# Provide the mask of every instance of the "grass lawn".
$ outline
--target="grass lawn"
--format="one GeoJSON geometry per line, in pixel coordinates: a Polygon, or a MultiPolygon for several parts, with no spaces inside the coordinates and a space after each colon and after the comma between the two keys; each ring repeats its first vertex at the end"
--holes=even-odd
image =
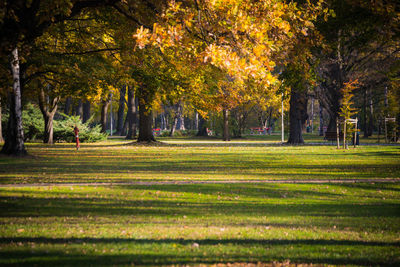
{"type": "Polygon", "coordinates": [[[280,146],[273,140],[255,137],[226,143],[211,139],[161,139],[166,143],[156,146],[142,146],[129,144],[121,139],[97,144],[84,144],[79,152],[74,151],[72,144],[59,144],[52,146],[37,144],[27,144],[31,156],[23,159],[0,157],[0,231],[0,265],[94,265],[150,265],[277,262],[288,263],[355,265],[400,265],[400,183],[365,183],[332,184],[248,183],[243,181],[275,180],[381,179],[386,178],[400,178],[400,146],[362,146],[356,149],[338,150],[333,146],[280,146]],[[114,186],[53,185],[16,187],[3,185],[31,183],[90,183],[94,182],[113,182],[114,186]],[[204,184],[118,184],[118,182],[155,181],[207,181],[223,182],[204,184]],[[234,184],[222,181],[242,181],[234,184]]]}

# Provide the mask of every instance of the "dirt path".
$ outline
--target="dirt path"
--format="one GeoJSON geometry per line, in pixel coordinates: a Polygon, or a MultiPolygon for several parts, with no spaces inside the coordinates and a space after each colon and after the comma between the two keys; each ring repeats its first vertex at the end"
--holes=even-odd
{"type": "Polygon", "coordinates": [[[203,184],[253,184],[257,183],[276,184],[338,184],[361,183],[400,183],[400,178],[381,178],[379,179],[320,179],[286,180],[220,180],[198,181],[184,181],[180,180],[170,181],[142,181],[120,182],[108,182],[100,183],[102,182],[86,183],[43,183],[21,184],[4,184],[0,185],[0,188],[39,187],[69,186],[111,186],[134,185],[143,185],[147,186],[156,185],[180,185],[203,184]]]}

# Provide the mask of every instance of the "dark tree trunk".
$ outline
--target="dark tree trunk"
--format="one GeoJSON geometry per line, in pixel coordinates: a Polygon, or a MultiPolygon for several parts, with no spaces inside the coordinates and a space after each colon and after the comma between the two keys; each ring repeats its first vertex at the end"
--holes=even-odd
{"type": "Polygon", "coordinates": [[[224,109],[223,112],[223,141],[230,141],[229,123],[229,111],[226,109],[224,109]]]}
{"type": "Polygon", "coordinates": [[[152,129],[152,125],[153,119],[151,107],[148,106],[150,101],[149,96],[147,96],[145,92],[141,92],[138,97],[139,107],[139,133],[137,141],[140,142],[154,142],[155,140],[152,129]]]}
{"type": "Polygon", "coordinates": [[[135,96],[134,89],[130,87],[128,87],[128,109],[127,113],[128,127],[128,132],[126,136],[126,139],[132,140],[135,138],[137,130],[137,108],[138,102],[136,97],[135,96]]]}
{"type": "Polygon", "coordinates": [[[64,114],[68,115],[70,114],[72,99],[71,97],[67,97],[65,103],[64,110],[64,114]]]}
{"type": "Polygon", "coordinates": [[[128,117],[128,113],[125,117],[125,118],[124,122],[123,127],[120,134],[122,136],[126,136],[127,134],[128,122],[129,124],[128,117]]]}
{"type": "Polygon", "coordinates": [[[116,130],[116,135],[121,135],[124,125],[124,119],[125,103],[126,87],[125,85],[121,87],[119,91],[120,91],[120,96],[119,103],[117,123],[116,130]]]}
{"type": "Polygon", "coordinates": [[[81,121],[83,118],[83,103],[81,99],[77,100],[77,102],[75,108],[75,115],[80,117],[81,121]]]}
{"type": "Polygon", "coordinates": [[[200,114],[199,116],[199,120],[198,131],[196,135],[197,136],[208,136],[206,121],[200,114]]]}
{"type": "Polygon", "coordinates": [[[83,103],[83,117],[82,122],[85,123],[90,119],[90,113],[91,105],[90,100],[89,102],[88,100],[83,103]]]}
{"type": "Polygon", "coordinates": [[[2,130],[2,99],[0,95],[0,143],[4,142],[2,130]]]}
{"type": "Polygon", "coordinates": [[[302,134],[302,128],[304,123],[307,119],[308,115],[307,114],[307,95],[303,92],[296,92],[294,89],[291,93],[290,105],[289,116],[290,123],[289,128],[289,135],[288,144],[303,144],[304,140],[302,134]]]}
{"type": "Polygon", "coordinates": [[[43,116],[45,122],[44,129],[44,137],[43,142],[48,144],[52,144],[54,143],[53,136],[53,122],[54,116],[57,110],[58,100],[59,102],[59,97],[57,97],[53,98],[51,102],[46,100],[50,98],[46,97],[45,92],[43,88],[41,88],[39,94],[39,106],[43,116]]]}
{"type": "Polygon", "coordinates": [[[368,134],[370,137],[373,133],[374,127],[374,111],[373,104],[372,93],[370,89],[369,94],[369,102],[370,100],[369,107],[370,105],[369,111],[370,113],[368,127],[368,134]]]}
{"type": "Polygon", "coordinates": [[[111,98],[109,96],[106,100],[102,100],[101,118],[101,122],[102,130],[100,130],[104,133],[106,132],[107,124],[107,115],[109,106],[111,102],[111,98]]]}
{"type": "Polygon", "coordinates": [[[323,108],[321,104],[319,102],[319,119],[320,123],[319,130],[319,136],[324,136],[324,129],[323,131],[324,125],[323,110],[323,108]]]}
{"type": "Polygon", "coordinates": [[[5,143],[1,151],[2,154],[12,155],[19,156],[23,156],[27,154],[24,143],[24,135],[22,123],[22,114],[21,93],[20,70],[19,63],[18,52],[17,48],[14,48],[10,56],[10,63],[13,79],[13,92],[9,94],[10,106],[10,111],[8,125],[8,129],[5,138],[5,143]]]}
{"type": "Polygon", "coordinates": [[[363,93],[363,122],[364,138],[368,138],[369,135],[368,132],[367,113],[367,95],[366,88],[363,93]]]}

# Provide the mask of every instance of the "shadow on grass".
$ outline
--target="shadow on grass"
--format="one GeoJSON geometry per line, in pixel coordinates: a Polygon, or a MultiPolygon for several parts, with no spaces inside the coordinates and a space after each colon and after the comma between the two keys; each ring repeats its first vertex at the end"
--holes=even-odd
{"type": "MultiPolygon", "coordinates": [[[[361,178],[396,178],[400,177],[400,171],[394,163],[367,163],[359,162],[355,163],[349,162],[330,164],[323,162],[312,164],[294,164],[266,155],[264,159],[248,159],[244,157],[238,158],[228,154],[211,157],[206,155],[196,154],[196,158],[191,159],[191,154],[181,160],[170,159],[171,156],[158,156],[159,160],[154,160],[154,156],[120,157],[113,155],[106,157],[92,157],[83,160],[79,158],[69,160],[59,159],[51,163],[47,161],[32,161],[23,168],[20,163],[9,164],[5,163],[7,167],[0,172],[6,175],[1,183],[12,182],[14,172],[16,177],[26,174],[32,177],[64,176],[61,180],[65,182],[77,181],[82,182],[92,182],[96,176],[102,179],[118,180],[117,173],[126,179],[134,179],[148,173],[155,175],[154,179],[163,178],[167,175],[183,174],[189,178],[193,175],[215,179],[223,175],[235,176],[243,175],[245,179],[255,178],[259,179],[276,177],[280,179],[309,179],[335,179],[350,178],[354,179],[361,178]],[[107,178],[111,173],[112,177],[107,178]]],[[[57,177],[53,182],[58,182],[57,177]]]]}
{"type": "MultiPolygon", "coordinates": [[[[304,190],[296,188],[283,189],[277,185],[255,184],[203,184],[201,185],[164,185],[146,186],[142,185],[128,186],[118,186],[105,192],[97,194],[93,192],[86,196],[87,192],[32,191],[19,189],[9,189],[21,195],[17,197],[0,197],[1,217],[36,217],[67,216],[76,217],[89,215],[93,217],[100,216],[126,216],[157,217],[161,219],[173,220],[187,216],[195,217],[212,216],[217,217],[223,214],[227,218],[222,222],[235,225],[235,221],[226,221],[233,216],[250,217],[302,216],[322,218],[318,223],[322,225],[331,223],[334,218],[341,217],[343,226],[358,227],[352,218],[400,218],[400,206],[394,203],[381,202],[380,198],[376,203],[374,194],[364,198],[363,202],[351,200],[352,196],[347,196],[347,199],[340,200],[341,194],[317,191],[319,187],[311,191],[312,186],[300,187],[304,190]],[[29,195],[34,193],[35,197],[29,195]],[[119,194],[124,191],[124,195],[119,194]]],[[[301,223],[296,221],[297,226],[306,226],[310,222],[301,223]]],[[[353,189],[362,188],[364,184],[357,184],[353,189]]],[[[384,185],[389,190],[397,185],[384,185]]],[[[379,188],[379,186],[371,185],[370,189],[379,188]]],[[[380,226],[370,225],[376,227],[380,226]]]]}
{"type": "Polygon", "coordinates": [[[262,262],[283,261],[290,259],[291,263],[339,264],[374,265],[390,265],[394,266],[400,263],[399,258],[380,257],[379,252],[375,251],[376,247],[393,250],[400,245],[399,242],[373,242],[330,240],[284,240],[228,239],[217,240],[213,239],[195,240],[173,239],[130,239],[84,238],[80,239],[74,238],[62,239],[40,238],[0,238],[0,244],[22,243],[52,245],[62,245],[81,244],[90,245],[94,244],[101,245],[109,245],[128,246],[132,247],[145,245],[150,246],[154,249],[170,247],[174,245],[181,246],[180,250],[169,249],[168,252],[158,251],[143,253],[113,253],[100,255],[88,253],[86,255],[77,252],[67,253],[60,251],[45,251],[45,249],[39,249],[23,251],[10,251],[0,252],[0,257],[3,262],[12,261],[19,266],[23,266],[43,264],[47,266],[82,265],[113,265],[142,264],[140,265],[169,264],[202,264],[244,262],[262,262]],[[266,253],[251,253],[244,251],[227,251],[223,254],[213,251],[218,249],[220,245],[232,245],[236,247],[243,247],[249,249],[253,247],[263,247],[269,251],[287,251],[283,254],[277,253],[273,255],[266,253]],[[367,253],[360,257],[350,257],[346,251],[349,247],[358,249],[367,253]],[[198,250],[190,248],[193,243],[200,245],[198,250]],[[297,253],[291,255],[288,250],[295,248],[297,253]],[[329,246],[333,246],[335,253],[329,253],[329,246]],[[207,251],[207,256],[200,252],[207,251]],[[313,253],[309,249],[312,245],[313,253]],[[185,250],[181,251],[183,246],[185,250]]]}

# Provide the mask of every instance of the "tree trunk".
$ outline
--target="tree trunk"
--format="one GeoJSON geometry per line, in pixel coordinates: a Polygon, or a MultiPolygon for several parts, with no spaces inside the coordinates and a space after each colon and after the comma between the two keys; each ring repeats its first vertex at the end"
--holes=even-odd
{"type": "Polygon", "coordinates": [[[156,141],[153,134],[152,127],[153,118],[152,113],[151,107],[148,106],[150,101],[149,102],[149,97],[145,95],[145,93],[141,92],[143,93],[139,94],[138,100],[139,104],[139,135],[137,141],[140,142],[152,142],[156,141]]]}
{"type": "Polygon", "coordinates": [[[18,53],[18,49],[14,48],[10,56],[10,63],[13,79],[13,92],[9,94],[10,98],[10,111],[8,124],[8,128],[6,136],[5,143],[1,151],[2,154],[12,155],[19,156],[23,156],[27,154],[24,143],[24,135],[22,123],[22,115],[21,92],[20,73],[18,53]]]}
{"type": "Polygon", "coordinates": [[[4,142],[2,130],[2,99],[0,94],[0,143],[4,142]]]}
{"type": "Polygon", "coordinates": [[[324,129],[323,131],[324,125],[323,110],[323,108],[320,102],[319,105],[319,119],[320,123],[319,130],[319,136],[324,136],[324,129]]]}
{"type": "Polygon", "coordinates": [[[194,130],[199,131],[199,114],[196,110],[195,112],[194,125],[194,130]]]}
{"type": "Polygon", "coordinates": [[[126,87],[125,85],[121,87],[119,91],[120,92],[120,96],[119,103],[117,123],[116,130],[116,135],[121,135],[124,125],[124,118],[125,100],[126,91],[126,87]]]}
{"type": "Polygon", "coordinates": [[[170,135],[168,136],[172,137],[174,134],[176,130],[178,123],[178,114],[175,114],[174,118],[173,123],[171,126],[170,135]]]}
{"type": "Polygon", "coordinates": [[[45,124],[44,128],[45,126],[44,137],[43,142],[48,144],[52,144],[54,143],[53,136],[53,122],[54,114],[49,114],[47,115],[42,115],[44,116],[45,124]]]}
{"type": "Polygon", "coordinates": [[[369,135],[368,132],[367,113],[367,93],[366,88],[363,93],[363,122],[364,138],[368,138],[369,135]]]}
{"type": "Polygon", "coordinates": [[[137,104],[137,99],[135,96],[134,89],[130,87],[128,87],[128,109],[127,113],[128,127],[128,132],[126,136],[126,139],[132,140],[135,138],[137,130],[137,108],[138,102],[137,104]]]}
{"type": "Polygon", "coordinates": [[[81,99],[77,100],[77,102],[75,108],[75,115],[80,117],[81,121],[83,118],[83,103],[81,99]]]}
{"type": "Polygon", "coordinates": [[[199,120],[198,131],[196,135],[197,136],[208,136],[206,121],[200,114],[199,116],[199,120]]]}
{"type": "Polygon", "coordinates": [[[304,144],[304,140],[302,134],[302,128],[304,123],[307,119],[308,115],[307,114],[307,97],[305,93],[301,92],[297,92],[294,90],[292,90],[291,95],[290,103],[289,118],[290,122],[289,129],[289,135],[288,144],[304,144]]]}
{"type": "Polygon", "coordinates": [[[369,98],[370,104],[369,102],[370,110],[369,108],[370,113],[368,127],[368,134],[370,137],[373,133],[374,127],[374,113],[373,102],[371,89],[370,88],[369,95],[370,100],[369,98]]]}
{"type": "Polygon", "coordinates": [[[90,100],[89,102],[88,100],[83,103],[83,117],[82,122],[85,123],[90,119],[90,111],[91,105],[90,100]]]}
{"type": "Polygon", "coordinates": [[[72,99],[71,97],[67,97],[65,103],[64,110],[64,114],[68,115],[70,114],[72,99]]]}
{"type": "Polygon", "coordinates": [[[45,96],[45,92],[43,86],[40,90],[39,95],[39,106],[43,116],[45,122],[44,129],[44,137],[43,142],[48,144],[52,144],[54,143],[53,136],[53,119],[56,112],[59,99],[59,97],[56,97],[52,99],[51,104],[50,101],[46,101],[46,99],[50,99],[49,98],[45,96]]]}
{"type": "Polygon", "coordinates": [[[109,106],[111,102],[111,98],[109,96],[106,100],[102,100],[101,118],[101,123],[102,129],[100,130],[104,133],[106,132],[107,124],[107,115],[109,106]]]}
{"type": "Polygon", "coordinates": [[[230,141],[229,123],[229,111],[226,109],[224,109],[223,112],[223,141],[230,141]]]}
{"type": "Polygon", "coordinates": [[[160,115],[161,119],[161,128],[160,126],[161,131],[165,131],[167,128],[166,122],[166,118],[165,111],[160,115]]]}
{"type": "Polygon", "coordinates": [[[177,108],[178,110],[178,124],[177,126],[178,130],[185,130],[185,125],[183,113],[183,107],[182,103],[179,103],[177,108]]]}

